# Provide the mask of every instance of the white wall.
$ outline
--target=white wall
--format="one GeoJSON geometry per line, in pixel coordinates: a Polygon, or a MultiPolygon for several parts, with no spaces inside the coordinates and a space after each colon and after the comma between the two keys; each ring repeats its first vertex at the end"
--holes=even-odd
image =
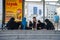
{"type": "Polygon", "coordinates": [[[2,0],[0,0],[0,27],[1,29],[2,21],[2,0]]]}
{"type": "MultiPolygon", "coordinates": [[[[24,15],[27,18],[27,21],[32,20],[33,17],[36,16],[37,20],[40,20],[43,21],[43,18],[42,17],[43,17],[43,5],[42,2],[41,3],[40,2],[25,2],[25,12],[24,12],[24,15]],[[38,8],[38,12],[37,15],[33,15],[33,7],[37,7],[38,8]],[[42,10],[42,15],[39,15],[39,9],[41,9],[42,10]]],[[[45,18],[53,19],[54,13],[56,11],[56,6],[55,5],[45,5],[45,18]],[[48,9],[48,10],[47,10],[48,9]],[[47,13],[48,13],[48,14],[47,13]],[[47,16],[48,15],[48,16],[47,16]],[[50,17],[50,18],[49,17],[50,17]]]]}
{"type": "Polygon", "coordinates": [[[60,7],[58,7],[56,8],[57,14],[57,16],[58,14],[60,18],[60,7]]]}
{"type": "Polygon", "coordinates": [[[32,20],[33,17],[35,16],[37,19],[38,20],[44,21],[43,20],[42,16],[43,18],[43,7],[42,3],[38,3],[32,2],[26,2],[25,5],[25,10],[24,14],[26,15],[24,15],[27,19],[27,21],[32,20]],[[37,7],[38,11],[37,9],[37,15],[34,15],[33,12],[33,7],[37,7]],[[41,15],[39,15],[39,9],[41,9],[41,15]]]}
{"type": "MultiPolygon", "coordinates": [[[[24,0],[27,1],[43,1],[41,0],[24,0]]],[[[47,1],[59,1],[57,0],[44,0],[47,1]]]]}

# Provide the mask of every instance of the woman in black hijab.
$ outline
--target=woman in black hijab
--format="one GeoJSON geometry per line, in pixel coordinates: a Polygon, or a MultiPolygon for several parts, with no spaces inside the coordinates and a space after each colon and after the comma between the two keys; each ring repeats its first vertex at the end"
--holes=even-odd
{"type": "Polygon", "coordinates": [[[49,19],[46,19],[45,22],[47,31],[48,30],[54,30],[55,29],[53,24],[50,20],[49,22],[49,19]]]}
{"type": "Polygon", "coordinates": [[[10,30],[17,29],[17,23],[13,20],[16,20],[12,17],[8,22],[6,26],[7,29],[12,29],[10,30]]]}

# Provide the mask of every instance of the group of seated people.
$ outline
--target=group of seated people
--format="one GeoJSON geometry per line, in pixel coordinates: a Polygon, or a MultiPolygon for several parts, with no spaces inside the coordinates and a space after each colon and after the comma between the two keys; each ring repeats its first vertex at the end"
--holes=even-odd
{"type": "Polygon", "coordinates": [[[45,19],[44,23],[42,23],[39,19],[37,23],[36,18],[37,17],[33,17],[33,21],[29,21],[29,26],[27,26],[28,22],[27,24],[26,18],[23,18],[21,22],[17,22],[13,21],[16,20],[12,17],[8,22],[6,25],[6,28],[9,30],[19,29],[24,30],[33,30],[31,29],[35,30],[35,29],[39,30],[43,29],[50,30],[54,30],[55,29],[53,24],[49,19],[45,19]]]}

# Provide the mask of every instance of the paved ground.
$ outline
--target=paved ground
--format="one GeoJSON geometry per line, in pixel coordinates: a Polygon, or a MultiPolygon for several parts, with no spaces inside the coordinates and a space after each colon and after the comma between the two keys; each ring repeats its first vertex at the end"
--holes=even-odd
{"type": "Polygon", "coordinates": [[[55,30],[60,30],[60,24],[59,22],[57,27],[57,23],[53,23],[55,28],[55,30]]]}
{"type": "Polygon", "coordinates": [[[52,30],[54,31],[50,30],[37,30],[39,31],[35,30],[36,31],[28,30],[2,30],[4,31],[0,31],[0,40],[60,40],[60,31],[56,31],[52,30]]]}

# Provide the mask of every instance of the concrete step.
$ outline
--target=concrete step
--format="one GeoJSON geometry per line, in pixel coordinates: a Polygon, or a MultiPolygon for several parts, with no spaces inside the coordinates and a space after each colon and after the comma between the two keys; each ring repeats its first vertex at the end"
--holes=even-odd
{"type": "Polygon", "coordinates": [[[25,33],[30,34],[55,34],[53,33],[57,34],[55,33],[60,34],[60,31],[50,30],[34,30],[36,31],[28,30],[2,30],[4,31],[0,31],[0,34],[7,34],[5,33],[10,34],[19,34],[17,33],[22,34],[27,34],[25,33]]]}
{"type": "Polygon", "coordinates": [[[34,30],[36,31],[28,30],[6,30],[4,31],[0,31],[0,39],[3,40],[60,40],[60,31],[58,31],[52,30],[54,31],[50,30],[34,30]]]}

